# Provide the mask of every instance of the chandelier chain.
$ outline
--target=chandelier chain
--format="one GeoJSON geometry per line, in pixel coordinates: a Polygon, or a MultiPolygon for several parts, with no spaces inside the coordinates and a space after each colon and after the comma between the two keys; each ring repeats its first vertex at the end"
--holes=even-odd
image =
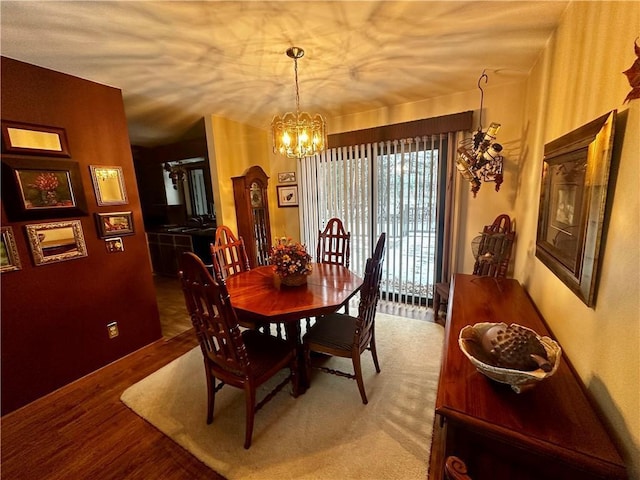
{"type": "Polygon", "coordinates": [[[297,57],[294,57],[294,72],[295,76],[296,94],[296,114],[299,114],[300,109],[299,108],[299,95],[298,74],[298,66],[297,57]]]}

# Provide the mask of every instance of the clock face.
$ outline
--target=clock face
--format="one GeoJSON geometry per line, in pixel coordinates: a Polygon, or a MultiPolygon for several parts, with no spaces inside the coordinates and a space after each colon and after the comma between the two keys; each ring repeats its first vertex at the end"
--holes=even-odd
{"type": "Polygon", "coordinates": [[[255,182],[251,184],[250,191],[250,196],[251,206],[254,208],[262,207],[262,191],[259,185],[255,182]]]}

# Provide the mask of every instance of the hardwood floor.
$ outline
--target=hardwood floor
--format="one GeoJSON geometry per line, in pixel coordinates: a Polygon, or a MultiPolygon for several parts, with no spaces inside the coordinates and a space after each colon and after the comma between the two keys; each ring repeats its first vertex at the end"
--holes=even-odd
{"type": "Polygon", "coordinates": [[[99,480],[146,479],[224,479],[217,474],[125,406],[119,399],[124,390],[197,345],[193,331],[189,330],[171,339],[160,340],[2,418],[1,423],[2,433],[0,445],[2,451],[1,472],[3,479],[22,480],[60,480],[91,479],[99,480]]]}
{"type": "MultiPolygon", "coordinates": [[[[0,419],[1,478],[15,480],[73,480],[80,479],[103,480],[150,480],[154,479],[173,480],[203,478],[224,479],[126,407],[120,400],[121,393],[129,387],[196,346],[197,342],[184,308],[184,301],[177,279],[157,277],[156,284],[164,338],[131,354],[0,419]]],[[[380,301],[379,312],[433,321],[433,311],[429,309],[404,306],[380,301]]]]}
{"type": "Polygon", "coordinates": [[[154,275],[154,282],[160,317],[161,329],[162,333],[165,338],[170,338],[183,332],[191,328],[191,322],[187,312],[183,295],[178,278],[159,275],[154,275]]]}

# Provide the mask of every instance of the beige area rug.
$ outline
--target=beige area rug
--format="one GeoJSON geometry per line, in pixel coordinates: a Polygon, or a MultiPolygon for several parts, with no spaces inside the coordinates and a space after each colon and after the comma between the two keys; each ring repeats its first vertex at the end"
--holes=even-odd
{"type": "MultiPolygon", "coordinates": [[[[369,351],[363,354],[363,373],[369,404],[363,406],[355,381],[314,370],[309,390],[297,398],[292,398],[287,387],[256,414],[252,446],[248,451],[243,448],[245,421],[244,393],[240,390],[226,385],[217,395],[213,423],[206,425],[206,383],[201,351],[196,348],[126,390],[120,399],[130,408],[218,473],[230,479],[426,479],[444,329],[437,324],[378,313],[376,320],[376,332],[381,373],[376,375],[369,351]]],[[[351,371],[351,360],[332,358],[324,364],[351,371]]]]}

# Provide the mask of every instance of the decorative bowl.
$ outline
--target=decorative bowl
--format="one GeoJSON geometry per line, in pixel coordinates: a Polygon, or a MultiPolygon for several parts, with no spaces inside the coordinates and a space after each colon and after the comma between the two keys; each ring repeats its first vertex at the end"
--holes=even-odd
{"type": "Polygon", "coordinates": [[[500,323],[479,323],[466,326],[459,332],[459,345],[462,351],[480,373],[495,381],[509,385],[516,393],[520,393],[531,388],[541,381],[555,373],[559,365],[561,356],[561,349],[557,342],[546,336],[540,337],[534,330],[526,329],[533,332],[544,347],[552,367],[550,371],[546,372],[540,368],[528,371],[505,368],[494,365],[492,360],[489,356],[481,347],[481,340],[485,332],[500,323]]]}

